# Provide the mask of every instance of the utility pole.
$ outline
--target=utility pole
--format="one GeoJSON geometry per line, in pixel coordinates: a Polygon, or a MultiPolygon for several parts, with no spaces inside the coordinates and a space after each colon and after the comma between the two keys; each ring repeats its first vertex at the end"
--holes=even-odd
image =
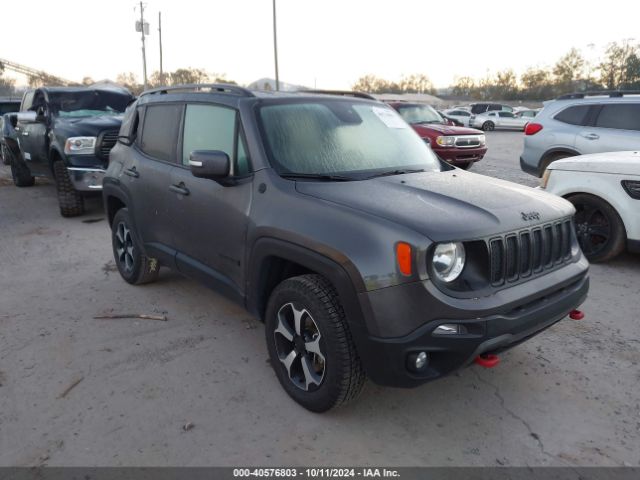
{"type": "Polygon", "coordinates": [[[279,81],[278,64],[277,41],[276,13],[276,0],[273,0],[273,27],[274,47],[275,69],[275,75],[276,91],[279,91],[279,81]]]}
{"type": "Polygon", "coordinates": [[[147,71],[146,61],[145,38],[145,33],[144,10],[144,6],[142,1],[140,1],[140,26],[142,46],[143,70],[144,90],[148,89],[147,88],[147,71]]]}
{"type": "Polygon", "coordinates": [[[161,12],[158,12],[158,25],[159,39],[160,69],[159,67],[160,75],[160,81],[161,85],[164,85],[163,63],[162,44],[162,37],[161,16],[161,12]]]}

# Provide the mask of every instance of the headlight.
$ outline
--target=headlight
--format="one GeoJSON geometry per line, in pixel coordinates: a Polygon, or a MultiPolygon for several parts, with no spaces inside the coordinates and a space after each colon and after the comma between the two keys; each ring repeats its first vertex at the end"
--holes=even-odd
{"type": "Polygon", "coordinates": [[[551,173],[551,170],[549,169],[545,169],[541,182],[540,187],[545,190],[548,184],[551,173]]]}
{"type": "Polygon", "coordinates": [[[478,138],[481,146],[482,146],[486,145],[486,136],[484,135],[479,135],[478,138]]]}
{"type": "Polygon", "coordinates": [[[459,242],[446,243],[438,244],[434,250],[432,262],[434,271],[437,277],[441,280],[448,283],[454,281],[461,274],[465,264],[465,250],[463,244],[459,242]]]}
{"type": "Polygon", "coordinates": [[[436,143],[441,146],[451,146],[455,145],[455,142],[456,138],[452,136],[438,136],[436,140],[436,143]]]}
{"type": "Polygon", "coordinates": [[[64,149],[66,154],[73,154],[77,155],[82,154],[95,154],[96,137],[71,137],[66,140],[64,149]]]}

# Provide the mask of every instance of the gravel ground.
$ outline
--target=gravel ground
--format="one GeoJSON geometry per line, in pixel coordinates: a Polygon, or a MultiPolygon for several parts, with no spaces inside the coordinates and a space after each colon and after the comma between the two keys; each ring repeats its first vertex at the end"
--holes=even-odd
{"type": "MultiPolygon", "coordinates": [[[[347,407],[322,415],[311,414],[292,402],[281,389],[268,363],[263,327],[240,308],[202,286],[165,270],[156,284],[135,288],[121,280],[113,264],[108,229],[99,199],[89,202],[90,211],[81,218],[63,219],[58,214],[54,186],[41,180],[34,188],[18,189],[10,185],[7,166],[0,169],[0,465],[184,466],[203,465],[578,465],[640,465],[640,329],[638,315],[640,256],[625,255],[605,265],[593,265],[591,294],[583,308],[587,317],[581,322],[566,320],[504,355],[501,365],[489,371],[474,366],[441,380],[410,391],[367,385],[361,399],[347,407]],[[168,322],[148,320],[97,320],[92,317],[103,312],[165,313],[168,322]]],[[[523,134],[515,132],[489,132],[489,155],[471,170],[532,185],[538,182],[518,169],[523,134]]]]}

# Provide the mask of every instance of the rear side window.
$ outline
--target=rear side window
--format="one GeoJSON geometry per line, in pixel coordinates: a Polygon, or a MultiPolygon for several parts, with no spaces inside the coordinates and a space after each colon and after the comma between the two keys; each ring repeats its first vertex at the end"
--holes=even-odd
{"type": "Polygon", "coordinates": [[[140,144],[141,150],[148,155],[157,159],[169,162],[176,162],[176,153],[178,133],[178,128],[180,123],[182,111],[182,106],[178,104],[164,104],[162,105],[151,105],[146,107],[140,144]]]}
{"type": "Polygon", "coordinates": [[[510,112],[506,111],[503,111],[499,112],[499,114],[500,117],[513,118],[514,116],[514,114],[510,112]]]}
{"type": "Polygon", "coordinates": [[[576,125],[584,125],[587,123],[585,122],[590,106],[588,105],[581,105],[577,106],[573,106],[565,109],[555,116],[554,119],[567,124],[576,125]]]}
{"type": "Polygon", "coordinates": [[[476,104],[472,106],[471,112],[475,114],[477,114],[482,113],[487,111],[487,104],[476,104]]]}
{"type": "Polygon", "coordinates": [[[597,118],[595,126],[597,127],[640,131],[640,104],[609,104],[603,106],[597,118]]]}

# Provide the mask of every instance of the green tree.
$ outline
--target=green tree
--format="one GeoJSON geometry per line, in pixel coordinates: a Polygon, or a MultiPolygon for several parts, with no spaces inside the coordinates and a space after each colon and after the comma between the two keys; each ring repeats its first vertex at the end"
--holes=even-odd
{"type": "Polygon", "coordinates": [[[640,46],[626,40],[620,43],[614,42],[609,44],[605,53],[605,58],[600,64],[600,75],[602,84],[609,89],[625,88],[638,82],[640,70],[637,65],[640,52],[640,46]]]}
{"type": "Polygon", "coordinates": [[[584,73],[585,61],[583,57],[577,49],[572,48],[569,52],[560,58],[554,66],[552,71],[555,77],[558,93],[564,93],[567,91],[575,89],[579,80],[584,79],[584,73]]]}

